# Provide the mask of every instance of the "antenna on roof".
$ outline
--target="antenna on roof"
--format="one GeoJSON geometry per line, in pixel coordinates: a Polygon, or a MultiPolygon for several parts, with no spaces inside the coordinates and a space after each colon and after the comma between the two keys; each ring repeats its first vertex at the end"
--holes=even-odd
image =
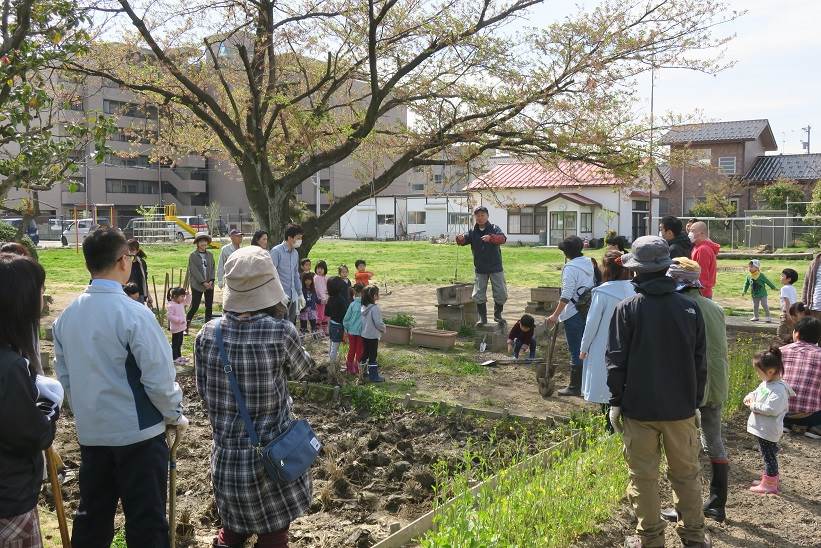
{"type": "Polygon", "coordinates": [[[806,132],[807,136],[807,140],[805,141],[802,140],[802,148],[805,149],[808,154],[811,154],[810,145],[811,125],[809,124],[808,123],[807,127],[801,127],[802,131],[806,132]]]}

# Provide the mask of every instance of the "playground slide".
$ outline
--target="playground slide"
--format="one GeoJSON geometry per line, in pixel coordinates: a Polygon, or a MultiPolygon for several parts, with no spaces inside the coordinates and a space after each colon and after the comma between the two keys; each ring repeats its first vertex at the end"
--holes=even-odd
{"type": "MultiPolygon", "coordinates": [[[[173,222],[186,232],[192,237],[196,236],[197,232],[194,228],[180,219],[175,215],[166,215],[166,220],[172,222],[173,222]]],[[[221,247],[218,243],[212,242],[209,247],[217,249],[221,247]]]]}

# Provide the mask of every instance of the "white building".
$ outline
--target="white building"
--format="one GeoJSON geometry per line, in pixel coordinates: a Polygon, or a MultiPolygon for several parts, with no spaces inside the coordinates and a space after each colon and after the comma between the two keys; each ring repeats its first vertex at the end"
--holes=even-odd
{"type": "MultiPolygon", "coordinates": [[[[548,245],[558,245],[566,236],[577,235],[583,239],[602,238],[611,229],[631,240],[656,231],[654,226],[648,226],[650,207],[649,185],[638,180],[631,183],[618,179],[609,171],[586,163],[565,161],[554,167],[548,167],[535,163],[516,162],[498,165],[482,176],[472,181],[466,188],[473,205],[483,204],[488,208],[491,222],[498,225],[506,232],[509,242],[539,243],[542,231],[548,245]]],[[[658,218],[658,198],[654,191],[652,202],[652,213],[655,225],[658,218]]],[[[660,185],[663,180],[657,172],[653,179],[660,185]]]]}
{"type": "Polygon", "coordinates": [[[340,237],[344,239],[374,239],[387,240],[408,238],[419,239],[464,233],[471,224],[471,207],[466,194],[437,196],[378,196],[365,200],[344,214],[340,220],[340,237]]]}

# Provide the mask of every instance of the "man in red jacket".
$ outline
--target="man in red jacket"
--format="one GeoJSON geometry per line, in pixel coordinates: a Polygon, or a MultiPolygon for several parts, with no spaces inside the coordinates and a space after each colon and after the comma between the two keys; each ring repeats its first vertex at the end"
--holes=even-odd
{"type": "Polygon", "coordinates": [[[702,295],[712,299],[713,293],[713,288],[716,283],[716,278],[717,254],[721,246],[709,239],[707,235],[707,225],[703,222],[699,221],[691,225],[688,236],[693,243],[692,253],[691,258],[700,264],[701,272],[700,281],[703,287],[701,291],[702,295]]]}

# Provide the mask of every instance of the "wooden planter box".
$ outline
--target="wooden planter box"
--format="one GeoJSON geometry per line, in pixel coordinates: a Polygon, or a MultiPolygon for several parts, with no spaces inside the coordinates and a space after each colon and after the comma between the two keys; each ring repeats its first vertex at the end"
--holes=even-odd
{"type": "Polygon", "coordinates": [[[438,305],[460,305],[472,302],[473,284],[456,284],[454,285],[437,288],[437,297],[438,305]]]}
{"type": "Polygon", "coordinates": [[[390,325],[386,325],[386,330],[383,335],[381,341],[386,343],[393,344],[407,345],[410,344],[411,334],[411,328],[409,327],[390,325]]]}
{"type": "Polygon", "coordinates": [[[539,287],[535,288],[531,288],[531,301],[538,302],[556,302],[560,300],[561,288],[559,287],[539,287]]]}
{"type": "Polygon", "coordinates": [[[423,347],[446,350],[454,347],[458,333],[455,331],[448,331],[428,329],[420,329],[414,328],[412,331],[412,340],[413,344],[423,347]]]}

